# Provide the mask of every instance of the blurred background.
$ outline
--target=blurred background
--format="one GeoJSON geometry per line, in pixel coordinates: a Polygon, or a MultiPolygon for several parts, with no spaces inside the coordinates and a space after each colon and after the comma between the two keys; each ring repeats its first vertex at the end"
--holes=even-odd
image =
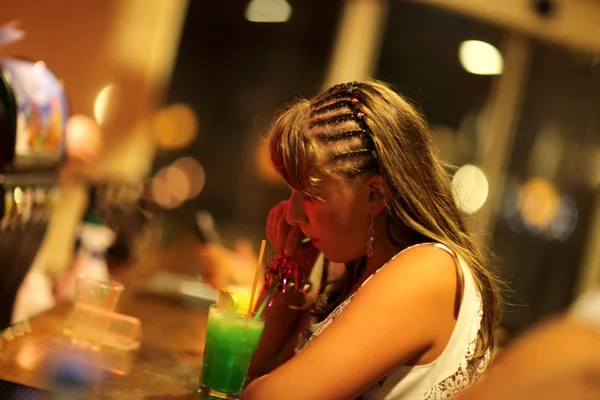
{"type": "MultiPolygon", "coordinates": [[[[519,333],[544,317],[567,308],[578,294],[600,283],[600,13],[599,0],[320,0],[230,0],[226,2],[191,0],[110,0],[76,1],[4,0],[0,5],[4,22],[17,20],[26,38],[0,48],[1,56],[20,56],[43,62],[63,83],[72,114],[87,115],[102,129],[102,149],[97,159],[84,165],[65,163],[63,172],[74,179],[60,186],[61,194],[45,236],[48,257],[59,270],[77,247],[77,225],[91,209],[118,235],[109,252],[111,269],[142,265],[150,271],[193,263],[194,238],[190,231],[196,210],[209,210],[225,245],[232,246],[238,238],[247,237],[258,249],[269,209],[289,194],[288,189],[270,167],[264,139],[276,109],[297,96],[311,96],[325,85],[372,77],[389,82],[420,107],[429,122],[443,156],[457,168],[452,172],[455,194],[481,240],[494,252],[499,275],[507,284],[504,327],[509,334],[519,333]],[[178,255],[167,262],[156,255],[162,251],[178,255]]],[[[41,238],[29,245],[36,250],[45,248],[41,238]]],[[[28,269],[32,260],[20,262],[28,269]]]]}

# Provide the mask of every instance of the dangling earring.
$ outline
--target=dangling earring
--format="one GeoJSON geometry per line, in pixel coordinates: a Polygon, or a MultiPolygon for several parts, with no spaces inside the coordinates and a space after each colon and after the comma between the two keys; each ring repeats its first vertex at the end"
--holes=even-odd
{"type": "Polygon", "coordinates": [[[370,226],[368,230],[368,236],[369,236],[367,244],[367,249],[366,254],[367,258],[371,258],[373,255],[373,251],[374,233],[375,235],[374,226],[374,219],[372,215],[371,219],[371,223],[370,226]]]}

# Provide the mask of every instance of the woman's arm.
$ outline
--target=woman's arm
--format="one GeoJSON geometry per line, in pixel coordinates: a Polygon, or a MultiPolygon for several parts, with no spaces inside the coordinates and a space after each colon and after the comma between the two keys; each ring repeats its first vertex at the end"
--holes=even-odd
{"type": "MultiPolygon", "coordinates": [[[[268,373],[291,357],[298,338],[299,333],[308,318],[308,312],[297,309],[290,309],[289,305],[299,307],[304,306],[304,296],[300,294],[292,297],[290,292],[286,297],[284,302],[277,300],[272,307],[267,308],[265,312],[266,324],[257,350],[254,355],[249,371],[250,379],[268,373]]],[[[307,276],[313,271],[319,252],[312,244],[300,244],[304,234],[298,226],[292,226],[287,223],[286,218],[289,202],[283,200],[269,212],[266,229],[269,240],[277,249],[279,253],[287,257],[295,256],[306,260],[307,276]]],[[[260,305],[270,288],[264,287],[260,297],[256,304],[260,305]]]]}
{"type": "MultiPolygon", "coordinates": [[[[268,373],[291,358],[299,334],[303,324],[307,322],[308,312],[304,310],[296,309],[292,309],[288,306],[294,302],[285,302],[277,300],[272,306],[265,309],[264,313],[266,324],[259,345],[253,357],[248,374],[251,379],[255,378],[268,373]]],[[[261,295],[256,303],[257,307],[261,304],[267,293],[269,288],[265,287],[262,291],[261,295]]]]}
{"type": "Polygon", "coordinates": [[[429,246],[423,246],[406,252],[396,258],[365,285],[340,315],[316,338],[297,355],[268,375],[250,384],[243,393],[244,400],[281,399],[297,400],[304,399],[348,399],[359,395],[383,377],[396,366],[427,352],[441,344],[441,353],[454,327],[454,302],[456,286],[456,272],[452,258],[445,251],[429,246]]]}

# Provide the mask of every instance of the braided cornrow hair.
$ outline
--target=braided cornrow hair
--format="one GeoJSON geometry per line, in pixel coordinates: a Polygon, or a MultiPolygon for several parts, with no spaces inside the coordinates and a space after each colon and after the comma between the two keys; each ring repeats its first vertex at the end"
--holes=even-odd
{"type": "MultiPolygon", "coordinates": [[[[353,179],[370,171],[376,172],[378,168],[377,159],[377,150],[362,109],[360,87],[358,81],[336,85],[314,99],[310,104],[310,111],[307,128],[316,145],[320,148],[328,148],[328,157],[330,172],[340,173],[347,179],[353,179]]],[[[362,259],[346,265],[346,274],[337,281],[323,285],[311,309],[311,313],[319,318],[325,317],[337,307],[348,296],[354,285],[363,274],[366,264],[366,260],[362,259]]]]}
{"type": "Polygon", "coordinates": [[[329,158],[331,162],[331,167],[350,180],[368,171],[377,172],[377,149],[363,111],[360,87],[358,82],[336,85],[321,95],[316,97],[310,104],[310,112],[308,122],[308,129],[311,135],[318,143],[319,147],[324,146],[329,148],[329,158]]]}
{"type": "MultiPolygon", "coordinates": [[[[479,247],[455,201],[445,163],[439,158],[433,139],[422,116],[408,101],[381,82],[370,80],[335,85],[310,100],[299,100],[283,111],[274,122],[270,136],[270,156],[274,167],[291,186],[311,196],[319,182],[319,176],[331,176],[349,180],[370,174],[380,174],[389,198],[387,206],[387,232],[390,239],[399,249],[408,245],[400,239],[396,243],[394,232],[408,232],[415,235],[410,239],[414,242],[433,241],[443,243],[453,250],[457,263],[459,255],[470,268],[482,298],[484,312],[476,357],[484,356],[486,350],[495,346],[497,326],[501,317],[501,300],[498,280],[488,266],[487,258],[479,247]]],[[[364,257],[346,266],[347,275],[339,281],[327,286],[325,292],[319,295],[312,309],[313,315],[326,316],[345,299],[364,272],[366,261],[364,257]]]]}

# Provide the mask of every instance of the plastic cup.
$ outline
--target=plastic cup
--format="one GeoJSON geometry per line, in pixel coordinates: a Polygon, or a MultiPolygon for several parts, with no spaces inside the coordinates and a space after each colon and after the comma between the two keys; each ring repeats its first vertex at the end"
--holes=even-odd
{"type": "Polygon", "coordinates": [[[102,344],[105,335],[108,329],[114,309],[115,309],[124,286],[120,283],[115,281],[105,281],[83,276],[77,279],[76,285],[75,302],[73,311],[67,323],[68,333],[71,342],[82,347],[95,350],[99,349],[102,344]]]}

